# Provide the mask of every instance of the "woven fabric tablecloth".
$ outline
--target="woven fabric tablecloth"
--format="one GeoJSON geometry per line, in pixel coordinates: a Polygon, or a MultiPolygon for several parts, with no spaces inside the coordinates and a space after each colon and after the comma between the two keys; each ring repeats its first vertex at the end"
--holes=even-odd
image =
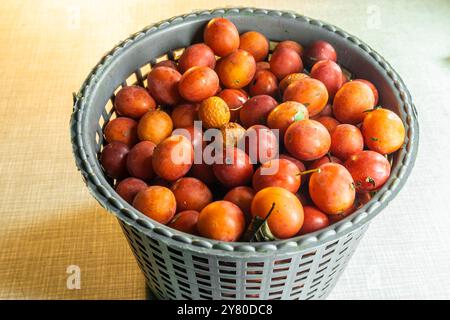
{"type": "Polygon", "coordinates": [[[102,55],[121,39],[153,22],[194,10],[236,5],[291,10],[332,23],[361,38],[386,58],[401,75],[410,89],[419,113],[421,129],[420,149],[415,168],[407,184],[391,205],[375,219],[330,297],[335,299],[404,298],[450,298],[450,171],[447,165],[450,158],[450,103],[450,1],[445,1],[213,1],[130,1],[117,3],[109,1],[63,1],[49,0],[31,1],[5,1],[0,4],[0,111],[0,299],[111,299],[142,299],[146,298],[144,280],[115,218],[103,210],[89,194],[75,167],[71,151],[68,123],[71,112],[72,92],[77,91],[86,76],[102,55]],[[71,265],[80,270],[80,289],[68,289],[67,283],[70,279],[71,265]]]}

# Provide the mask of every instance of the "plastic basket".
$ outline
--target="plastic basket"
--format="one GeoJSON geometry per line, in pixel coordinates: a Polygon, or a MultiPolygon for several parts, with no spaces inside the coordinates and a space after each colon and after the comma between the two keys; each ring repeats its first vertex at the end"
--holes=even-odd
{"type": "Polygon", "coordinates": [[[73,147],[76,163],[91,193],[103,207],[116,216],[152,292],[160,299],[322,299],[329,294],[346,265],[373,217],[380,212],[399,191],[405,182],[414,164],[418,147],[419,130],[416,111],[408,91],[398,75],[384,59],[366,44],[337,27],[290,12],[245,8],[232,8],[191,13],[154,24],[131,36],[119,44],[103,57],[89,75],[74,99],[74,108],[70,126],[73,147]],[[286,240],[261,243],[224,243],[186,234],[169,228],[148,218],[136,210],[117,195],[112,186],[113,181],[105,177],[98,160],[98,154],[103,146],[102,128],[114,116],[113,103],[114,93],[122,87],[133,83],[146,84],[146,75],[153,64],[162,59],[177,59],[185,47],[202,39],[202,30],[207,21],[216,16],[225,16],[236,24],[240,32],[255,30],[262,32],[272,41],[290,39],[297,40],[306,45],[314,40],[323,39],[333,44],[338,52],[339,63],[359,77],[368,79],[376,85],[381,93],[381,104],[395,111],[403,119],[407,135],[405,145],[394,155],[391,177],[369,203],[345,219],[325,229],[315,233],[286,240]]]}

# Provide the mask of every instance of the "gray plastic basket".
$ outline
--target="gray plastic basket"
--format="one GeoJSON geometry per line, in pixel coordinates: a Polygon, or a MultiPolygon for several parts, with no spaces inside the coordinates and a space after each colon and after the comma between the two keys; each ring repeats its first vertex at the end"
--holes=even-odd
{"type": "Polygon", "coordinates": [[[105,209],[116,215],[131,248],[152,292],[160,299],[321,299],[329,294],[346,265],[373,217],[380,212],[399,191],[405,182],[414,164],[418,148],[419,131],[416,111],[408,91],[399,76],[383,58],[363,42],[334,26],[293,13],[251,8],[230,8],[191,13],[154,24],[131,36],[119,44],[103,57],[89,75],[76,96],[70,126],[75,161],[91,193],[105,209]],[[145,85],[145,77],[151,65],[159,59],[176,59],[183,48],[202,39],[202,30],[207,21],[216,16],[225,16],[233,21],[241,32],[249,30],[262,31],[270,40],[277,41],[288,39],[298,40],[305,45],[317,39],[323,39],[333,44],[338,52],[339,63],[359,77],[372,81],[381,92],[381,104],[397,112],[405,124],[407,135],[405,145],[394,155],[391,178],[369,203],[347,218],[325,229],[315,233],[286,240],[262,243],[224,243],[186,234],[169,228],[146,217],[120,198],[104,175],[98,160],[98,154],[103,145],[102,128],[114,114],[112,103],[115,93],[122,86],[136,82],[145,85]]]}

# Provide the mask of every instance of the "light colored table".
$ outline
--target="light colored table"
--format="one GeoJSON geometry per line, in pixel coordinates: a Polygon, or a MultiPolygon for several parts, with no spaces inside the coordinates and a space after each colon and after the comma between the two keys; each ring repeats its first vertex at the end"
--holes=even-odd
{"type": "MultiPolygon", "coordinates": [[[[72,103],[71,92],[77,90],[88,73],[102,55],[121,39],[149,24],[171,16],[202,8],[210,8],[233,5],[233,1],[103,1],[48,0],[36,2],[31,1],[3,1],[0,5],[0,111],[0,298],[105,298],[141,299],[145,297],[144,281],[115,219],[103,210],[88,193],[74,165],[71,150],[68,126],[72,103]],[[81,268],[81,290],[68,290],[66,284],[70,264],[81,268]]],[[[274,1],[234,1],[240,5],[291,10],[335,24],[363,39],[391,62],[411,90],[420,115],[421,133],[420,153],[414,170],[406,186],[386,210],[374,221],[330,298],[340,299],[397,298],[450,298],[450,171],[448,167],[450,156],[450,1],[274,1]]]]}

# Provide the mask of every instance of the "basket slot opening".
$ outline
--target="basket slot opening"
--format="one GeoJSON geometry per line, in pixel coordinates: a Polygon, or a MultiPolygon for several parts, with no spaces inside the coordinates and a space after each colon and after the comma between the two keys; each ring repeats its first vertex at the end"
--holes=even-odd
{"type": "Polygon", "coordinates": [[[276,260],[274,263],[274,265],[286,264],[290,264],[292,260],[292,258],[286,258],[288,259],[276,260]]]}
{"type": "Polygon", "coordinates": [[[325,275],[322,275],[318,277],[313,280],[312,283],[315,283],[320,281],[324,276],[325,275]]]}
{"type": "Polygon", "coordinates": [[[236,263],[234,262],[224,261],[220,261],[219,259],[218,264],[219,266],[234,267],[236,267],[236,263]]]}
{"type": "Polygon", "coordinates": [[[222,289],[235,290],[236,290],[236,286],[224,285],[221,284],[220,286],[222,289]]]}
{"type": "Polygon", "coordinates": [[[192,261],[193,259],[194,261],[202,263],[207,264],[209,263],[207,258],[205,258],[193,255],[192,257],[192,261]]]}
{"type": "Polygon", "coordinates": [[[170,258],[174,260],[176,262],[181,263],[179,264],[184,264],[184,262],[182,260],[175,257],[171,255],[170,254],[170,258]]]}
{"type": "Polygon", "coordinates": [[[262,288],[259,286],[246,286],[245,289],[248,290],[259,290],[262,288]]]}
{"type": "Polygon", "coordinates": [[[174,254],[175,255],[182,257],[183,255],[183,253],[181,251],[174,249],[170,247],[167,248],[169,252],[174,254]]]}
{"type": "Polygon", "coordinates": [[[211,279],[209,275],[202,274],[198,273],[195,273],[197,278],[208,280],[210,281],[211,279]]]}
{"type": "Polygon", "coordinates": [[[276,288],[285,286],[285,283],[283,282],[281,283],[272,284],[271,283],[270,288],[276,288]]]}
{"type": "Polygon", "coordinates": [[[245,297],[251,299],[257,299],[261,296],[258,294],[246,294],[245,297]]]}
{"type": "Polygon", "coordinates": [[[247,270],[246,273],[248,275],[261,275],[263,274],[263,270],[247,270]]]}
{"type": "Polygon", "coordinates": [[[126,82],[130,85],[137,85],[138,83],[138,79],[136,74],[135,72],[131,74],[130,74],[128,78],[127,77],[126,82]]]}
{"type": "Polygon", "coordinates": [[[149,247],[154,251],[160,254],[162,254],[162,251],[157,247],[151,244],[149,244],[149,247]]]}
{"type": "Polygon", "coordinates": [[[327,267],[323,267],[325,268],[319,269],[316,273],[316,274],[320,274],[321,273],[327,269],[327,267]]]}
{"type": "Polygon", "coordinates": [[[151,65],[148,63],[145,64],[139,69],[142,76],[145,81],[148,75],[151,70],[151,65]]]}
{"type": "Polygon", "coordinates": [[[175,272],[174,272],[176,276],[185,280],[188,280],[188,277],[187,276],[177,272],[176,270],[175,272]]]}
{"type": "Polygon", "coordinates": [[[177,282],[179,283],[177,284],[188,289],[190,288],[189,284],[183,281],[179,280],[177,282]]]}
{"type": "Polygon", "coordinates": [[[290,270],[289,269],[289,267],[285,267],[283,268],[279,268],[273,269],[273,272],[276,273],[286,271],[290,270]]]}
{"type": "Polygon", "coordinates": [[[201,265],[195,264],[194,263],[194,267],[205,271],[209,271],[209,267],[201,265]]]}
{"type": "Polygon", "coordinates": [[[236,298],[236,294],[234,293],[223,293],[221,294],[222,298],[236,298]]]}
{"type": "Polygon", "coordinates": [[[220,281],[221,282],[226,283],[230,283],[234,284],[236,283],[236,279],[228,278],[222,278],[221,276],[220,281]]]}
{"type": "Polygon", "coordinates": [[[315,295],[313,294],[319,290],[317,288],[313,290],[308,293],[308,296],[312,297],[313,296],[315,295]]]}
{"type": "Polygon", "coordinates": [[[298,283],[307,279],[307,276],[303,276],[305,277],[296,278],[294,281],[294,283],[298,283]]]}
{"type": "Polygon", "coordinates": [[[175,264],[173,266],[174,269],[184,273],[187,273],[186,269],[182,267],[175,264]]]}
{"type": "Polygon", "coordinates": [[[314,257],[316,255],[316,251],[312,251],[314,252],[310,252],[302,255],[302,260],[305,259],[314,257]]]}
{"type": "Polygon", "coordinates": [[[262,283],[262,279],[260,278],[247,278],[246,281],[246,283],[262,283]]]}
{"type": "Polygon", "coordinates": [[[313,260],[309,260],[311,261],[302,262],[299,264],[299,268],[301,268],[310,264],[314,261],[313,260]]]}
{"type": "Polygon", "coordinates": [[[207,287],[211,287],[211,284],[207,282],[201,280],[197,280],[197,283],[201,285],[203,285],[207,287]]]}
{"type": "Polygon", "coordinates": [[[234,270],[227,270],[219,269],[219,273],[227,274],[236,275],[236,271],[234,270]]]}
{"type": "Polygon", "coordinates": [[[343,245],[344,246],[345,246],[353,240],[353,237],[351,237],[351,238],[345,241],[343,245]]]}
{"type": "Polygon", "coordinates": [[[328,252],[323,255],[322,258],[325,258],[329,256],[335,252],[335,250],[332,250],[328,252]]]}
{"type": "Polygon", "coordinates": [[[247,262],[247,267],[264,267],[264,262],[247,262]]]}
{"type": "Polygon", "coordinates": [[[325,250],[331,249],[331,248],[335,247],[338,243],[339,241],[337,240],[335,241],[330,244],[326,246],[325,250]]]}
{"type": "Polygon", "coordinates": [[[190,294],[191,292],[189,291],[191,290],[185,287],[182,286],[178,288],[180,289],[180,290],[185,293],[190,294]]]}
{"type": "Polygon", "coordinates": [[[281,290],[277,290],[279,291],[275,291],[269,292],[269,296],[282,295],[283,291],[281,290]]]}
{"type": "Polygon", "coordinates": [[[211,290],[207,290],[203,288],[199,288],[199,292],[210,295],[212,295],[212,291],[211,290]]]}
{"type": "Polygon", "coordinates": [[[277,281],[286,280],[287,278],[287,276],[278,276],[280,277],[276,277],[272,278],[272,281],[277,281]]]}
{"type": "Polygon", "coordinates": [[[162,258],[157,254],[153,252],[153,256],[156,261],[159,262],[163,265],[165,265],[165,262],[163,258],[162,258]]]}

